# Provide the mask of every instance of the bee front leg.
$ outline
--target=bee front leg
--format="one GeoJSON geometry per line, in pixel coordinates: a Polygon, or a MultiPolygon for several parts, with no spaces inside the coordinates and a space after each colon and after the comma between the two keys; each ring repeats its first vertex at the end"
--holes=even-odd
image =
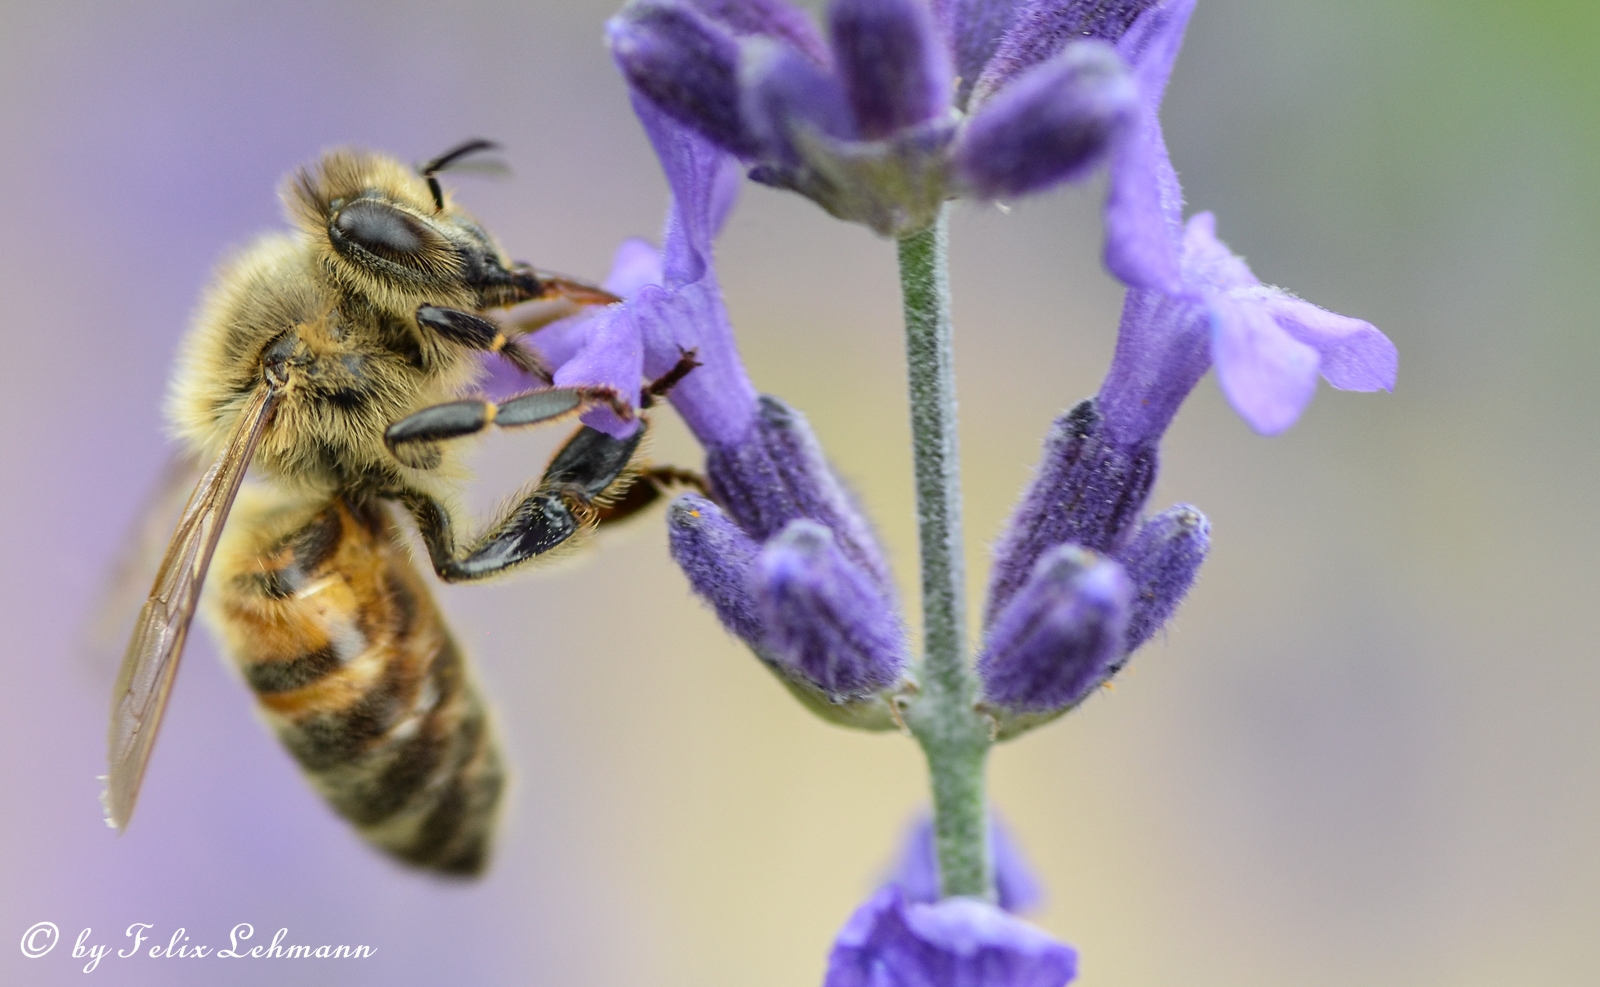
{"type": "Polygon", "coordinates": [[[419,325],[455,342],[477,350],[499,354],[518,369],[548,384],[553,383],[553,371],[540,354],[509,337],[495,322],[469,312],[432,305],[424,305],[417,308],[416,319],[419,325]]]}

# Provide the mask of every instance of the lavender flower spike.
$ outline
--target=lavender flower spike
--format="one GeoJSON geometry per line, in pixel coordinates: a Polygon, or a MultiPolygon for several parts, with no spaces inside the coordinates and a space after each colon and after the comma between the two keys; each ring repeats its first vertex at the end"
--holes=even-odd
{"type": "MultiPolygon", "coordinates": [[[[1023,194],[1086,175],[1132,122],[1138,105],[1125,62],[1109,45],[1121,32],[1092,11],[1077,16],[1087,27],[1073,40],[1040,37],[1030,50],[1049,48],[1046,57],[1014,74],[1018,93],[1003,99],[1012,75],[968,103],[971,84],[1012,18],[1007,0],[834,0],[828,8],[828,44],[797,17],[778,18],[779,0],[632,0],[607,26],[613,53],[636,94],[750,165],[753,180],[803,193],[837,217],[866,224],[883,235],[899,237],[928,227],[946,199],[964,193],[987,198],[1023,194]]],[[[1059,28],[1041,21],[1038,31],[1059,28]]]]}
{"type": "Polygon", "coordinates": [[[831,951],[823,987],[1063,987],[1077,975],[1077,952],[1033,925],[1011,916],[992,904],[973,898],[949,898],[934,904],[908,904],[899,888],[891,885],[878,892],[854,913],[840,932],[831,951]]]}
{"type": "Polygon", "coordinates": [[[988,627],[985,645],[977,664],[987,704],[1000,710],[1030,713],[1050,713],[1076,705],[1104,680],[1114,663],[1123,656],[1132,589],[1119,564],[1072,545],[1062,545],[1040,560],[1032,576],[988,627]]]}
{"type": "MultiPolygon", "coordinates": [[[[988,820],[989,846],[998,906],[1004,911],[1017,914],[1035,909],[1043,901],[1043,889],[1009,829],[992,810],[988,820]]],[[[909,828],[903,840],[901,855],[886,883],[900,888],[909,903],[932,903],[941,899],[941,886],[932,817],[923,814],[909,828]]]]}

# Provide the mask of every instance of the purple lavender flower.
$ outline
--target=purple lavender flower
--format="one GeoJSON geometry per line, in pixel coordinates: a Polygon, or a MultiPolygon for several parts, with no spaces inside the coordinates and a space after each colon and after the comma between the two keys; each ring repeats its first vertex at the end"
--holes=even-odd
{"type": "MultiPolygon", "coordinates": [[[[1002,910],[1015,914],[1031,911],[1043,901],[1042,887],[1009,829],[995,813],[991,811],[988,822],[989,846],[998,905],[1002,910]]],[[[941,887],[932,816],[922,815],[909,827],[903,840],[901,854],[885,884],[899,887],[909,903],[931,903],[941,899],[941,887]]]]}
{"type": "Polygon", "coordinates": [[[1125,447],[1160,438],[1185,396],[1214,361],[1227,399],[1255,430],[1275,435],[1292,425],[1313,395],[1319,373],[1337,388],[1367,391],[1393,388],[1398,359],[1394,345],[1371,324],[1325,311],[1278,289],[1265,286],[1215,236],[1215,219],[1207,212],[1182,221],[1182,192],[1168,154],[1159,120],[1159,107],[1195,0],[1173,0],[1142,12],[1117,42],[1120,55],[1131,65],[1140,99],[1134,126],[1114,146],[1107,211],[1106,265],[1129,286],[1114,362],[1098,399],[1109,439],[1125,447]]]}
{"type": "Polygon", "coordinates": [[[1392,390],[1399,360],[1394,345],[1371,324],[1326,311],[1261,282],[1215,236],[1213,215],[1201,212],[1188,222],[1180,245],[1181,291],[1171,293],[1134,287],[1127,294],[1113,362],[1098,399],[1109,438],[1127,445],[1159,439],[1184,399],[1212,363],[1216,364],[1219,383],[1235,410],[1260,434],[1277,434],[1290,427],[1313,396],[1319,374],[1340,390],[1392,390]]]}
{"type": "Polygon", "coordinates": [[[803,193],[840,218],[864,223],[884,235],[898,236],[927,227],[946,198],[963,193],[985,198],[1025,194],[1086,175],[1134,121],[1140,104],[1128,69],[1112,45],[1149,1],[1105,3],[1088,0],[940,0],[931,7],[926,0],[833,0],[828,9],[826,43],[801,15],[778,0],[632,0],[608,27],[613,52],[635,91],[750,165],[753,179],[803,193]]]}
{"type": "Polygon", "coordinates": [[[1034,926],[984,901],[972,898],[949,898],[933,904],[908,903],[899,887],[891,885],[879,891],[853,914],[838,935],[829,959],[823,987],[1062,987],[1076,977],[1077,952],[1034,926]]]}
{"type": "MultiPolygon", "coordinates": [[[[738,179],[731,154],[657,110],[647,99],[633,102],[663,164],[673,197],[660,254],[639,240],[620,247],[607,287],[627,300],[594,316],[566,321],[541,331],[535,339],[563,381],[568,374],[606,381],[660,376],[692,349],[701,365],[675,386],[668,398],[707,451],[706,472],[713,500],[693,495],[679,498],[668,512],[671,551],[696,592],[711,605],[727,629],[742,639],[808,706],[834,721],[881,730],[895,725],[886,694],[900,687],[908,657],[891,574],[873,531],[833,472],[803,417],[773,397],[758,397],[742,365],[714,270],[712,244],[736,198],[738,179]]],[[[606,411],[585,417],[589,425],[625,434],[635,426],[606,411]]]]}

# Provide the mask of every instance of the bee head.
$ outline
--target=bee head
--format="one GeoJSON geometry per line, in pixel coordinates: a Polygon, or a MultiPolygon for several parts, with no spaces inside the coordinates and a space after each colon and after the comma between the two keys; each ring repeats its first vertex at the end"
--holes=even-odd
{"type": "Polygon", "coordinates": [[[342,149],[326,153],[315,165],[295,172],[282,193],[292,219],[319,245],[324,270],[345,289],[366,295],[385,308],[407,311],[424,302],[478,309],[512,304],[538,295],[542,287],[530,271],[509,264],[486,231],[450,201],[433,174],[451,159],[447,156],[425,165],[420,173],[389,157],[365,151],[342,149]]]}

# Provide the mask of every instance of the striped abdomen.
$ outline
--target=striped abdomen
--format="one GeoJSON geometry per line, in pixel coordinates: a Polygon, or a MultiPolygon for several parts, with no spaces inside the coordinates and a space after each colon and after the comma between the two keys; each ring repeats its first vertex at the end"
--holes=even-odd
{"type": "Polygon", "coordinates": [[[250,526],[216,559],[213,581],[219,595],[213,610],[229,650],[279,736],[323,796],[372,843],[408,863],[449,873],[476,874],[484,868],[504,778],[497,744],[483,704],[456,645],[380,503],[353,503],[340,497],[288,533],[282,533],[283,510],[235,513],[235,523],[250,526]]]}

